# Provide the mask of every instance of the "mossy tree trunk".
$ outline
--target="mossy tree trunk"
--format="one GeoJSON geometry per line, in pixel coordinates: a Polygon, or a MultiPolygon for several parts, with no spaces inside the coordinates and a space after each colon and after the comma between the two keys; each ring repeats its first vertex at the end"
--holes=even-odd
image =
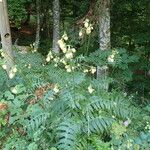
{"type": "MultiPolygon", "coordinates": [[[[110,41],[110,0],[101,0],[100,6],[99,19],[99,49],[102,51],[110,49],[111,46],[110,41]]],[[[107,67],[103,66],[99,67],[98,65],[97,70],[97,77],[106,76],[107,74],[107,67]]]]}
{"type": "Polygon", "coordinates": [[[8,74],[9,74],[9,73],[11,69],[14,65],[14,57],[12,49],[12,42],[10,28],[8,15],[7,4],[7,0],[0,0],[0,32],[1,36],[2,48],[4,55],[4,56],[6,63],[7,67],[6,70],[8,74]]]}
{"type": "Polygon", "coordinates": [[[52,49],[55,53],[59,53],[59,48],[58,41],[60,37],[60,9],[59,0],[53,0],[53,45],[52,49]]]}
{"type": "Polygon", "coordinates": [[[36,11],[37,17],[36,15],[37,20],[37,24],[36,35],[35,43],[34,50],[37,51],[39,47],[40,41],[40,4],[41,0],[36,0],[36,11]]]}

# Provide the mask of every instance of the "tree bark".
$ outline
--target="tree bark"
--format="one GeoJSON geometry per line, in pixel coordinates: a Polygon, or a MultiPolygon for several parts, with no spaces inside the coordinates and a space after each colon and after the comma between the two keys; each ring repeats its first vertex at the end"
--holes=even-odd
{"type": "Polygon", "coordinates": [[[37,51],[39,47],[40,41],[40,0],[36,0],[36,4],[37,18],[37,23],[36,36],[34,48],[35,51],[37,51]]]}
{"type": "MultiPolygon", "coordinates": [[[[99,21],[99,49],[102,51],[110,49],[111,46],[110,41],[110,0],[101,0],[100,8],[99,21]]],[[[106,67],[103,66],[101,67],[98,66],[97,69],[97,77],[105,76],[107,75],[107,71],[106,67]]]]}
{"type": "Polygon", "coordinates": [[[6,70],[8,74],[9,74],[9,73],[11,69],[14,65],[14,57],[12,49],[12,42],[10,28],[8,15],[7,4],[7,0],[0,0],[0,29],[1,39],[2,45],[2,49],[4,53],[4,58],[6,62],[7,68],[6,70]]]}
{"type": "Polygon", "coordinates": [[[55,53],[59,53],[59,48],[58,41],[60,37],[60,9],[59,0],[53,0],[53,45],[52,49],[55,53]]]}

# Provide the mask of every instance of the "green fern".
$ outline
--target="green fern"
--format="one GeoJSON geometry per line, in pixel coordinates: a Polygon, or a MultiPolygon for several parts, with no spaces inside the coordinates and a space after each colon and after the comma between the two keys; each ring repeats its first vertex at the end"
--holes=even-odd
{"type": "Polygon", "coordinates": [[[64,122],[63,122],[59,125],[57,129],[58,131],[58,136],[59,140],[57,144],[57,147],[61,150],[61,149],[64,150],[75,150],[76,144],[76,139],[77,141],[76,137],[79,130],[78,126],[73,123],[72,121],[68,120],[64,122]]]}
{"type": "Polygon", "coordinates": [[[26,127],[25,127],[28,133],[33,132],[39,129],[41,125],[42,126],[45,126],[46,125],[46,121],[49,115],[48,113],[43,113],[41,114],[40,114],[37,116],[33,118],[31,118],[31,120],[26,122],[26,127]]]}
{"type": "Polygon", "coordinates": [[[95,118],[91,118],[93,119],[89,118],[89,121],[88,119],[86,123],[87,125],[86,127],[85,125],[86,133],[92,134],[90,133],[103,133],[104,131],[108,131],[109,127],[111,127],[112,124],[114,120],[112,118],[104,117],[100,118],[102,117],[99,117],[95,118]]]}

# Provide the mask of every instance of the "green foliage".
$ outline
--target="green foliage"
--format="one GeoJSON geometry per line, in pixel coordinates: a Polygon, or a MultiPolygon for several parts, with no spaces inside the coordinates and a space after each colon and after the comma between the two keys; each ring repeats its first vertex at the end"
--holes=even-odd
{"type": "MultiPolygon", "coordinates": [[[[148,79],[134,74],[137,69],[149,71],[149,66],[148,62],[149,56],[149,38],[147,30],[149,26],[148,13],[147,4],[148,0],[145,1],[137,0],[137,3],[128,0],[123,2],[117,1],[113,2],[112,7],[112,45],[113,49],[104,51],[99,50],[95,51],[98,47],[98,29],[90,35],[85,36],[81,41],[78,36],[79,32],[76,32],[75,19],[80,17],[87,12],[90,1],[87,0],[83,2],[75,0],[70,1],[66,0],[61,2],[62,12],[61,16],[66,29],[70,29],[71,26],[69,41],[66,41],[67,49],[71,50],[73,47],[70,45],[75,45],[77,52],[72,59],[66,59],[63,53],[55,54],[49,52],[48,56],[54,56],[50,62],[38,53],[29,52],[25,54],[15,51],[16,62],[18,71],[15,77],[10,81],[5,73],[0,66],[0,131],[0,149],[9,150],[102,150],[143,150],[150,147],[149,134],[150,126],[149,122],[150,118],[149,115],[150,109],[149,105],[145,106],[140,104],[149,104],[149,98],[144,98],[149,96],[149,84],[148,79]],[[109,67],[108,76],[95,79],[96,70],[96,66],[105,67],[109,67]],[[109,90],[105,87],[109,84],[109,90]],[[128,88],[132,94],[130,95],[128,88]],[[139,103],[136,102],[139,98],[139,103]]],[[[20,1],[12,0],[8,1],[10,20],[18,27],[26,19],[28,6],[34,2],[30,0],[22,0],[20,1]]],[[[41,8],[43,11],[43,24],[46,23],[49,29],[49,24],[46,18],[50,18],[51,10],[47,7],[53,3],[47,0],[43,2],[41,8]]],[[[44,41],[41,45],[43,48],[42,54],[46,55],[49,48],[50,48],[49,41],[44,41]]]]}
{"type": "Polygon", "coordinates": [[[150,147],[150,133],[146,133],[142,132],[139,137],[135,139],[135,143],[141,146],[142,148],[141,149],[143,150],[149,147],[150,147]]]}
{"type": "Polygon", "coordinates": [[[76,142],[76,139],[77,141],[76,137],[78,130],[78,126],[74,125],[74,122],[73,125],[70,121],[67,121],[63,122],[59,125],[57,129],[58,131],[59,142],[57,144],[58,149],[62,149],[66,150],[68,149],[72,150],[70,149],[75,149],[76,145],[75,146],[76,142]]]}
{"type": "Polygon", "coordinates": [[[17,27],[21,27],[20,26],[23,20],[25,20],[27,17],[27,8],[25,8],[29,5],[27,4],[32,2],[32,0],[18,0],[20,1],[13,0],[9,0],[8,3],[8,7],[10,19],[17,27]]]}
{"type": "Polygon", "coordinates": [[[93,146],[95,150],[110,150],[110,143],[108,143],[101,141],[96,135],[94,138],[93,136],[91,140],[94,146],[93,146]]]}
{"type": "Polygon", "coordinates": [[[116,49],[104,51],[102,54],[100,50],[99,50],[90,54],[91,55],[87,58],[86,58],[88,62],[92,63],[92,64],[96,65],[96,64],[102,67],[103,66],[109,66],[110,75],[117,81],[115,82],[120,82],[125,83],[123,82],[131,81],[132,79],[132,75],[133,73],[131,67],[129,66],[138,61],[138,56],[134,54],[135,55],[132,55],[128,54],[126,50],[121,48],[120,49],[116,49]]]}
{"type": "MultiPolygon", "coordinates": [[[[7,102],[9,106],[8,110],[10,113],[9,123],[12,127],[6,132],[10,133],[15,130],[16,138],[13,140],[20,145],[19,143],[22,142],[22,147],[26,149],[45,149],[53,146],[61,150],[76,149],[85,149],[88,144],[90,148],[95,147],[99,150],[100,148],[93,139],[94,135],[101,136],[99,140],[103,140],[103,134],[110,135],[110,131],[113,123],[121,120],[124,121],[128,118],[132,118],[132,112],[129,108],[128,102],[121,92],[119,93],[114,91],[110,92],[106,91],[104,84],[109,79],[94,79],[93,77],[81,72],[81,70],[68,73],[63,67],[54,67],[53,63],[45,66],[43,66],[44,62],[43,58],[39,54],[33,53],[29,53],[25,55],[21,55],[16,53],[18,65],[18,75],[9,83],[12,87],[2,95],[3,99],[7,102]],[[39,99],[36,91],[41,88],[46,90],[39,99]],[[91,84],[94,89],[94,93],[89,93],[88,87],[91,84]],[[58,94],[54,89],[56,82],[59,89],[58,94]],[[44,88],[49,82],[51,85],[48,89],[44,88]],[[18,84],[14,86],[16,79],[18,84]],[[87,140],[90,142],[84,143],[87,140]],[[33,99],[35,102],[31,103],[33,99]],[[91,139],[92,143],[89,139],[91,139]]],[[[9,147],[12,141],[7,137],[5,129],[8,125],[6,124],[3,128],[4,133],[3,134],[7,139],[4,148],[9,147]]],[[[107,150],[109,146],[102,142],[105,149],[107,150]]],[[[17,149],[17,143],[15,148],[17,149]]]]}

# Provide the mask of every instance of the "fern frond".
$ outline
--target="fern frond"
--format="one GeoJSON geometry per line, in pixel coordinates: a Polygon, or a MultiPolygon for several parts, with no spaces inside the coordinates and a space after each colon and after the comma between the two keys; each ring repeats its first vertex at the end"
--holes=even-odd
{"type": "Polygon", "coordinates": [[[26,122],[26,130],[29,132],[35,131],[39,129],[40,126],[45,126],[46,121],[49,115],[48,113],[43,113],[31,119],[30,121],[26,122]]]}
{"type": "Polygon", "coordinates": [[[112,118],[102,117],[104,118],[96,117],[98,118],[93,118],[88,121],[87,123],[86,132],[93,133],[103,133],[104,131],[108,131],[108,128],[112,125],[113,121],[113,119],[112,118]]]}
{"type": "Polygon", "coordinates": [[[76,137],[79,130],[78,126],[73,123],[72,121],[68,120],[66,121],[61,123],[57,129],[58,131],[58,136],[59,140],[57,144],[58,149],[63,150],[74,150],[76,146],[76,137]]]}
{"type": "Polygon", "coordinates": [[[58,68],[53,67],[55,66],[49,65],[50,68],[47,73],[48,73],[50,80],[55,83],[57,82],[59,84],[64,85],[62,86],[67,85],[65,84],[72,86],[70,85],[74,85],[74,86],[79,84],[83,82],[85,78],[85,75],[83,73],[75,72],[67,73],[66,70],[65,70],[58,68]],[[68,78],[63,78],[66,77],[68,78]]]}
{"type": "Polygon", "coordinates": [[[112,101],[105,100],[97,96],[93,96],[90,98],[90,102],[87,106],[87,109],[93,112],[96,111],[100,111],[98,110],[105,109],[110,110],[110,109],[114,107],[112,106],[114,106],[112,101]]]}

